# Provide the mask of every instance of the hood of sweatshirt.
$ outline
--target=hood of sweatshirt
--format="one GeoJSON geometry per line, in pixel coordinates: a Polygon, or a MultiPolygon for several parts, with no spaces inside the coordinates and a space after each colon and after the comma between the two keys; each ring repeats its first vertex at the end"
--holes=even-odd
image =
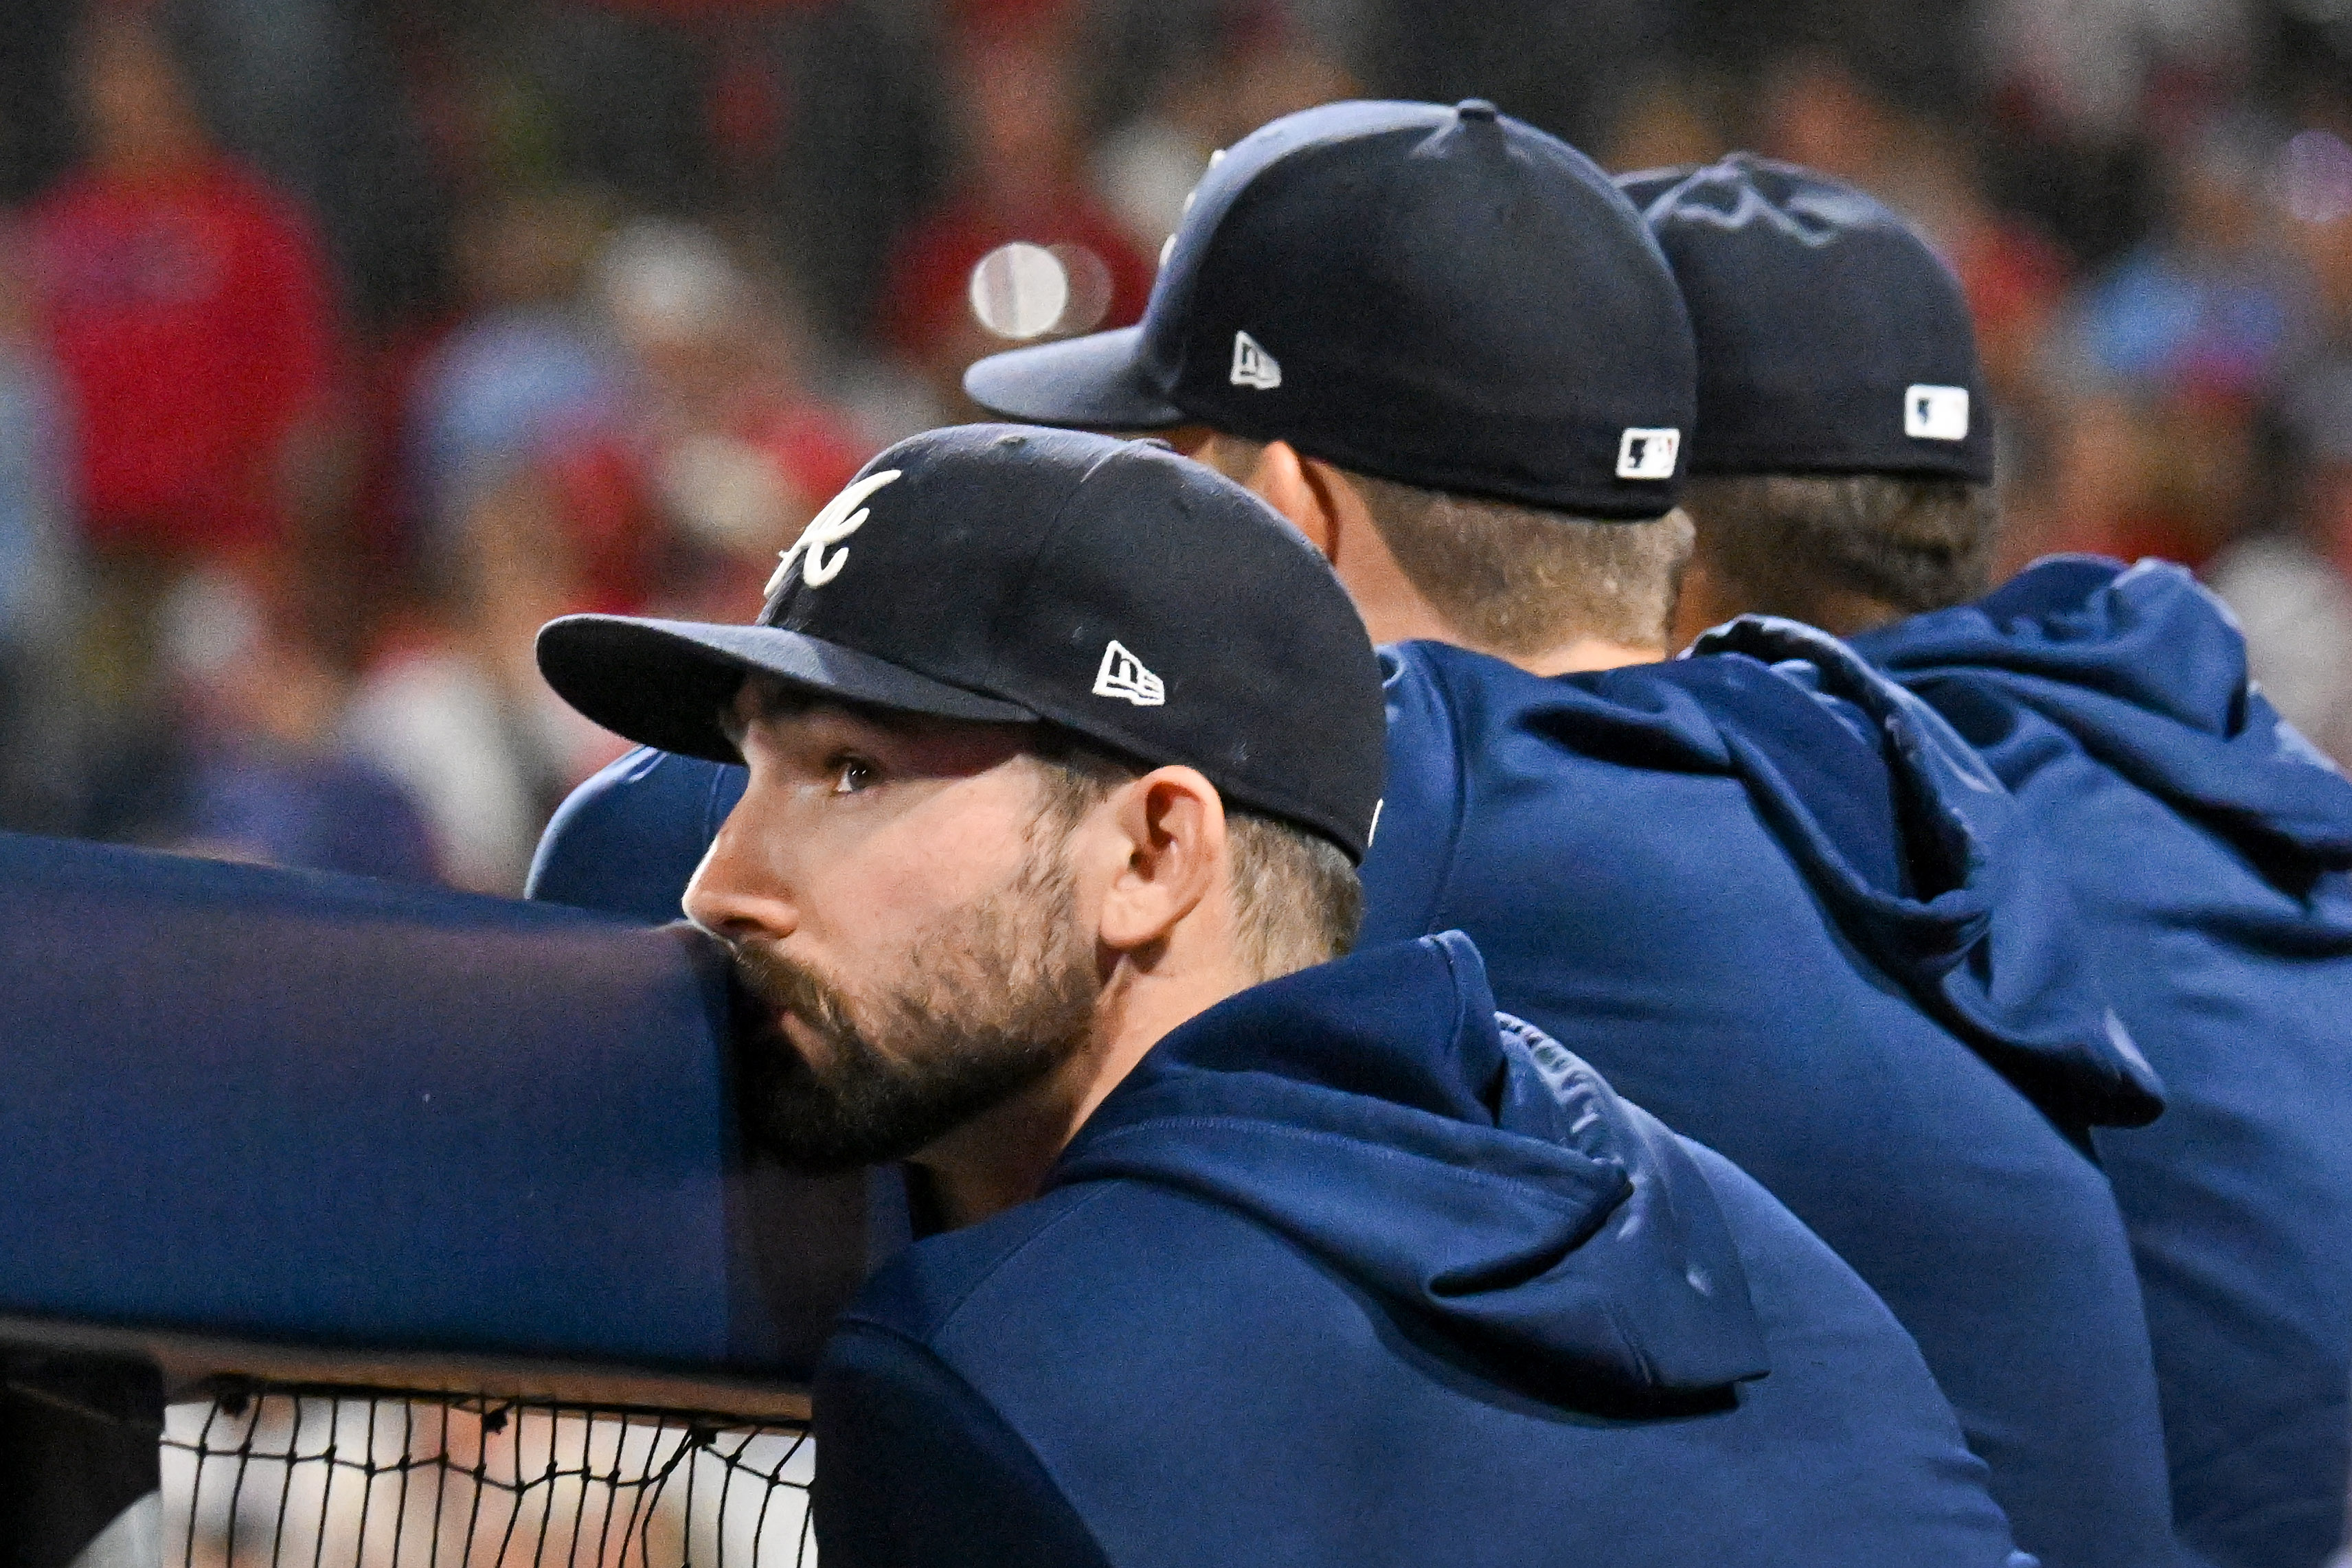
{"type": "Polygon", "coordinates": [[[2243,637],[2226,607],[2179,567],[2150,559],[2128,568],[2105,559],[2075,556],[2043,559],[1982,601],[1898,622],[1854,640],[1857,651],[1966,723],[1969,685],[1987,686],[2050,719],[2094,756],[2141,788],[2259,851],[2292,852],[2326,869],[2352,868],[2352,782],[2277,714],[2249,679],[2243,637]]]}
{"type": "Polygon", "coordinates": [[[1236,1209],[1284,1236],[1359,1286],[1519,1383],[1642,1398],[1717,1392],[1767,1371],[1764,1340],[1729,1228],[1697,1163],[1677,1137],[1617,1096],[1592,1069],[1532,1027],[1496,1013],[1482,960],[1465,936],[1453,933],[1379,947],[1248,990],[1203,1013],[1164,1039],[1092,1115],[1056,1167],[1052,1186],[1110,1178],[1156,1183],[1236,1209]]]}
{"type": "Polygon", "coordinates": [[[1979,757],[1937,712],[1830,634],[1795,622],[1749,615],[1708,632],[1672,668],[1697,681],[1727,752],[1813,884],[1860,943],[2001,1071],[2063,1121],[2140,1125],[2161,1113],[2161,1083],[2108,1003],[2079,929],[2067,885],[2036,839],[2031,820],[1979,757]],[[1841,723],[1855,747],[1841,747],[1789,701],[1792,686],[1841,723]],[[1839,800],[1885,800],[1874,815],[1839,800]],[[1768,685],[1749,674],[1759,663],[1779,678],[1768,685]]]}
{"type": "Polygon", "coordinates": [[[680,920],[683,894],[705,853],[746,789],[746,768],[640,747],[615,760],[576,789],[552,815],[537,848],[525,894],[529,899],[606,913],[653,925],[680,920]]]}

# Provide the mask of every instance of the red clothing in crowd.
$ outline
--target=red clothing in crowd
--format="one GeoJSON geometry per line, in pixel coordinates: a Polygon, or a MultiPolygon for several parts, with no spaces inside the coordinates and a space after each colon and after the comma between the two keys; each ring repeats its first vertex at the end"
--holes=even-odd
{"type": "MultiPolygon", "coordinates": [[[[610,432],[560,445],[549,455],[547,470],[565,531],[577,598],[572,609],[613,613],[641,613],[667,595],[694,587],[677,580],[671,559],[688,536],[679,522],[666,516],[658,493],[662,453],[641,434],[610,432]]],[[[865,460],[865,448],[844,421],[815,402],[762,402],[740,413],[724,434],[768,460],[790,506],[803,518],[848,484],[865,460]]],[[[759,609],[759,574],[745,580],[753,590],[736,613],[746,618],[759,609]]],[[[762,575],[768,564],[767,548],[790,543],[790,530],[764,545],[758,557],[762,575]]]]}
{"type": "Polygon", "coordinates": [[[218,556],[272,543],[283,533],[276,468],[288,431],[328,392],[336,347],[332,291],[320,246],[304,214],[252,174],[226,159],[213,159],[170,178],[138,182],[84,172],[68,177],[37,204],[30,220],[53,352],[68,394],[79,448],[79,496],[89,538],[101,545],[218,556]]]}

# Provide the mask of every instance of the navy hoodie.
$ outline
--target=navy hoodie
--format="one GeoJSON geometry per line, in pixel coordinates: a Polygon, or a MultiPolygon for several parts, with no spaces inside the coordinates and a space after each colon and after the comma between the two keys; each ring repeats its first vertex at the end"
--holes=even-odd
{"type": "Polygon", "coordinates": [[[1307,1565],[1843,1565],[2021,1563],[1948,1411],[1908,1339],[1850,1270],[1729,1163],[1668,1133],[1555,1043],[1496,1012],[1476,951],[1458,934],[1364,953],[1242,993],[1166,1037],[1087,1120],[1034,1202],[914,1246],[873,1278],[828,1347],[816,1385],[816,1534],[827,1568],[1201,1568],[1201,1564],[1307,1565]]]}
{"type": "Polygon", "coordinates": [[[2132,1234],[2156,1349],[2178,1521],[2183,1536],[2219,1562],[2252,1568],[2308,1568],[2327,1559],[2343,1536],[2352,1373],[2352,786],[2249,685],[2242,640],[2224,608],[2177,567],[2064,557],[2040,563],[1981,602],[1906,620],[1856,642],[1973,740],[2048,837],[2069,877],[2109,993],[2168,1085],[2168,1113],[2149,1128],[2095,1134],[2132,1234]]]}
{"type": "Polygon", "coordinates": [[[557,809],[538,845],[527,886],[527,898],[611,914],[656,925],[682,918],[681,901],[688,882],[747,785],[746,770],[641,747],[623,756],[583,783],[557,809]]]}
{"type": "Polygon", "coordinates": [[[1755,658],[1735,653],[1549,680],[1443,643],[1412,643],[1386,651],[1391,722],[1387,797],[1365,875],[1368,944],[1460,927],[1484,952],[1500,1005],[1552,1035],[1670,1126],[1719,1151],[1759,1180],[1847,1260],[1910,1330],[1958,1414],[2023,1548],[2056,1568],[2141,1568],[2175,1561],[2152,1366],[2131,1257],[2112,1193],[2079,1142],[2088,1123],[2147,1120],[2159,1110],[2153,1080],[2079,970],[2064,897],[2007,852],[2014,805],[1935,715],[1825,634],[1776,622],[1745,632],[1755,658]]]}
{"type": "MultiPolygon", "coordinates": [[[[2024,1545],[2057,1568],[2147,1568],[2173,1561],[2153,1375],[2127,1245],[2105,1180],[2072,1143],[2089,1121],[2154,1114],[2148,1079],[2075,973],[2064,898],[2032,883],[2032,860],[2001,853],[2010,800],[1930,712],[1822,634],[1776,622],[1757,650],[1783,667],[1725,656],[1551,681],[1438,643],[1391,650],[1389,792],[1366,873],[1369,942],[1463,926],[1486,950],[1506,1005],[1563,1039],[1675,1127],[1720,1148],[1770,1187],[1874,1285],[1926,1351],[2024,1545]]],[[[656,920],[674,918],[684,884],[742,786],[742,769],[641,751],[582,787],[541,842],[532,894],[656,920]]]]}

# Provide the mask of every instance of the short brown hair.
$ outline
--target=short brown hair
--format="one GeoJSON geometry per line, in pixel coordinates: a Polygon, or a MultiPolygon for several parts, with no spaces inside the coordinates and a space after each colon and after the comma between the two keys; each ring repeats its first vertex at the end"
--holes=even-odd
{"type": "Polygon", "coordinates": [[[1457,496],[1351,474],[1379,533],[1409,580],[1465,643],[1506,657],[1534,655],[1580,635],[1640,646],[1663,646],[1694,538],[1692,524],[1680,511],[1637,522],[1598,521],[1514,503],[1457,496]]]}
{"type": "MultiPolygon", "coordinates": [[[[1307,829],[1228,803],[1226,811],[1241,952],[1261,979],[1270,979],[1343,956],[1353,946],[1361,918],[1362,893],[1356,868],[1338,844],[1307,829]]],[[[1059,730],[1047,730],[1031,751],[1045,779],[1042,819],[1065,831],[1115,787],[1140,776],[1136,764],[1059,730]]]]}
{"type": "Polygon", "coordinates": [[[2000,525],[1998,501],[1990,486],[1947,476],[1765,475],[1697,477],[1688,486],[1684,503],[1698,521],[1698,555],[1747,609],[1840,629],[1838,601],[1860,597],[1903,617],[1963,602],[1984,593],[2000,525]]]}

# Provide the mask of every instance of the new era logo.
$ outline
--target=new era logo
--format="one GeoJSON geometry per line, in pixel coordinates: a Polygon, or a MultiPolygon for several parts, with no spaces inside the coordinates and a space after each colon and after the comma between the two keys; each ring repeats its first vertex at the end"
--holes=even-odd
{"type": "Polygon", "coordinates": [[[1272,391],[1281,385],[1282,374],[1279,362],[1245,331],[1236,331],[1230,377],[1232,384],[1272,391]]]}
{"type": "Polygon", "coordinates": [[[1956,442],[1966,439],[1969,430],[1970,397],[1967,388],[1914,383],[1905,392],[1905,434],[1913,438],[1956,442]]]}
{"type": "Polygon", "coordinates": [[[1618,478],[1661,481],[1675,476],[1680,435],[1679,428],[1628,428],[1623,431],[1615,471],[1618,478]]]}
{"type": "Polygon", "coordinates": [[[1115,639],[1107,643],[1092,691],[1097,695],[1123,699],[1137,706],[1158,706],[1165,704],[1165,688],[1162,679],[1144,666],[1134,654],[1115,639]]]}

